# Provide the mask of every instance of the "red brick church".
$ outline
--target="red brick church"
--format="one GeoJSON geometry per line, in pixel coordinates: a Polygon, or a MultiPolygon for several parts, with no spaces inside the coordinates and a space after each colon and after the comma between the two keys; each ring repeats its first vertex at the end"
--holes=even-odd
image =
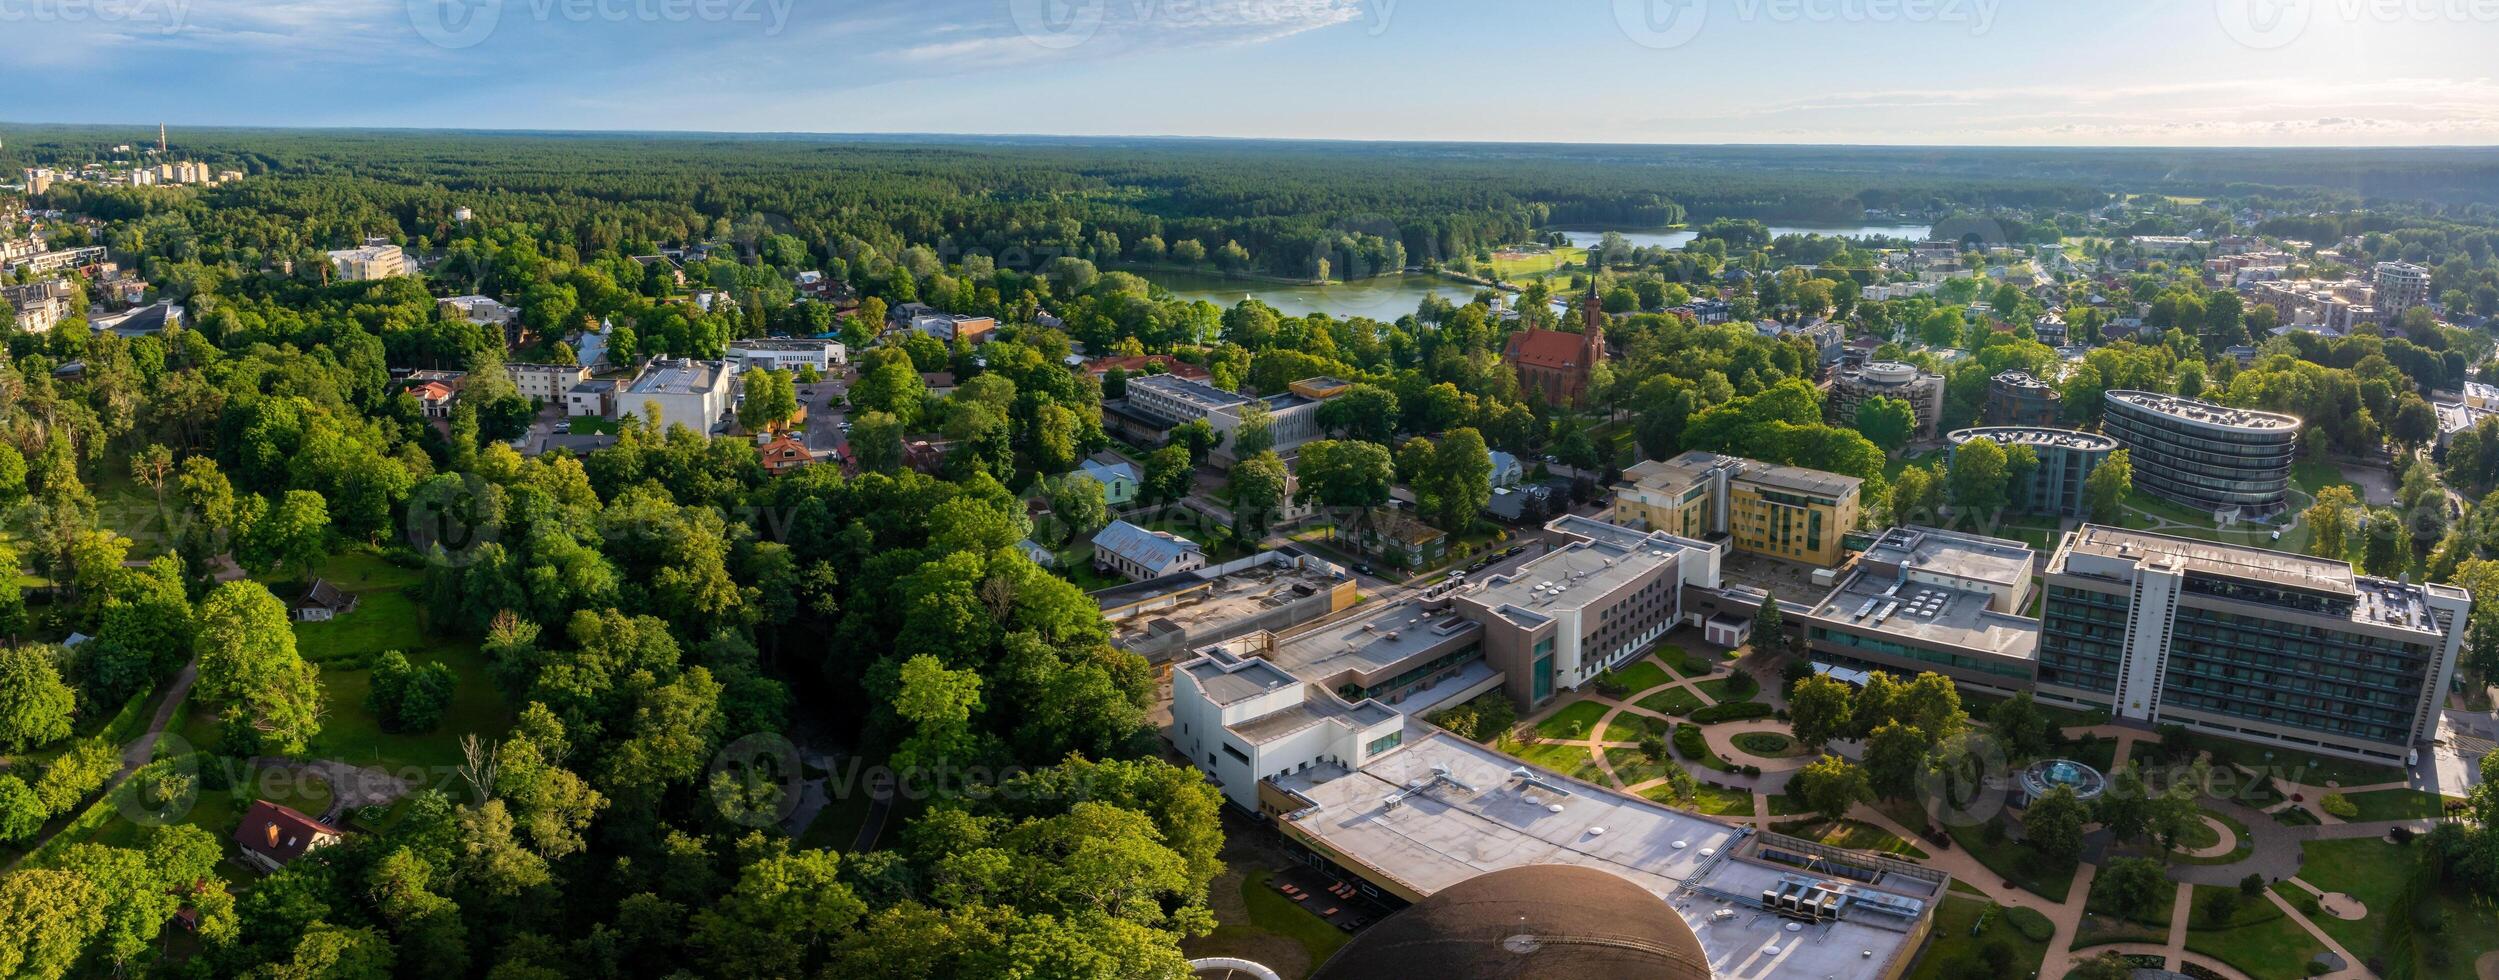
{"type": "Polygon", "coordinates": [[[1603,327],[1606,318],[1593,276],[1589,291],[1580,304],[1584,328],[1580,334],[1556,330],[1530,329],[1511,335],[1504,356],[1516,369],[1523,392],[1554,406],[1585,407],[1594,366],[1603,359],[1606,349],[1603,327]]]}

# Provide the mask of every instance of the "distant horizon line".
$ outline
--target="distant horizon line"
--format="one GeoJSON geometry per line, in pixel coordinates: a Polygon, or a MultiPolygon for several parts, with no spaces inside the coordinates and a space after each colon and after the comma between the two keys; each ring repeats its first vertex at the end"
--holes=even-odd
{"type": "Polygon", "coordinates": [[[2341,144],[2237,144],[1810,142],[1667,142],[1441,138],[1367,138],[1165,134],[1080,134],[1023,132],[862,131],[536,128],[362,125],[191,124],[172,122],[62,122],[0,120],[0,140],[6,139],[10,128],[95,129],[141,128],[152,136],[157,127],[228,133],[248,132],[439,134],[496,136],[651,137],[726,139],[789,139],[907,141],[1121,141],[1376,145],[1383,146],[1485,146],[1677,149],[1778,149],[2120,151],[2498,151],[2499,143],[2341,144]]]}

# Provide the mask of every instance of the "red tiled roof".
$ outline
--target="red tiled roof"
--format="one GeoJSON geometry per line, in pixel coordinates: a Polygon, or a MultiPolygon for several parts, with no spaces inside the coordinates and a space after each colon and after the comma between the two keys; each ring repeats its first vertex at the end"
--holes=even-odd
{"type": "Polygon", "coordinates": [[[289,807],[257,799],[242,819],[233,839],[243,848],[261,854],[282,865],[306,853],[318,835],[343,836],[344,832],[289,807]]]}
{"type": "Polygon", "coordinates": [[[1510,336],[1507,356],[1514,362],[1540,367],[1575,369],[1579,367],[1586,339],[1582,334],[1568,332],[1533,329],[1510,336]]]}

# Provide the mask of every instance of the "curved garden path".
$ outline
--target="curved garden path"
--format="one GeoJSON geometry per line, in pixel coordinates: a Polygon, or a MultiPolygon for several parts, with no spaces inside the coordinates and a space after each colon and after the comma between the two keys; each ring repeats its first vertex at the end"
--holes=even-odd
{"type": "MultiPolygon", "coordinates": [[[[2194,886],[2235,886],[2249,874],[2290,882],[2320,897],[2321,915],[2363,919],[2371,912],[2347,896],[2327,893],[2297,878],[2308,841],[2381,837],[2398,826],[2426,832],[2436,821],[2423,819],[2350,823],[2328,819],[2308,826],[2286,826],[2267,812],[2230,799],[2205,797],[2200,804],[2249,828],[2245,834],[2209,815],[2201,817],[2216,831],[2215,844],[2177,853],[2189,858],[2214,859],[2248,848],[2247,857],[2224,864],[2170,864],[2167,874],[2180,890],[2167,942],[2131,942],[2075,948],[2104,845],[2095,845],[2077,868],[2062,900],[2051,900],[2014,884],[1963,847],[1936,846],[1880,809],[1860,803],[1847,818],[1918,845],[1926,856],[1908,859],[1952,874],[1959,886],[2001,906],[2033,910],[2046,917],[2055,929],[2037,976],[2059,979],[2081,960],[2109,951],[2160,957],[2171,971],[2193,965],[2229,980],[2253,980],[2248,973],[2205,954],[2187,951],[2194,886]]],[[[1615,698],[1590,689],[1564,698],[1521,722],[1522,738],[1530,743],[1580,748],[1590,753],[1585,778],[1637,795],[1666,782],[1662,776],[1628,783],[1622,776],[1635,762],[1619,753],[1636,749],[1655,723],[1689,724],[1689,717],[1643,705],[1679,689],[1691,696],[1679,706],[1715,706],[1720,700],[1702,686],[1747,670],[1763,681],[1753,698],[1780,707],[1777,678],[1762,678],[1748,661],[1713,662],[1711,671],[1686,677],[1652,652],[1632,662],[1662,668],[1668,680],[1615,698]],[[1535,735],[1533,725],[1583,701],[1603,707],[1579,738],[1535,735]]],[[[1750,794],[1751,812],[1719,818],[1768,830],[1778,821],[1806,818],[1773,815],[1769,803],[1795,773],[1811,763],[1812,754],[1771,758],[1745,751],[1734,744],[1737,736],[1760,733],[1791,734],[1787,722],[1766,717],[1699,725],[1707,751],[1726,766],[1759,768],[1760,776],[1728,771],[1670,748],[1671,758],[1704,782],[1750,794]]],[[[2114,741],[2113,767],[2126,765],[2144,747],[2160,742],[2156,733],[2122,724],[2067,726],[2067,737],[2096,737],[2114,741]]],[[[2368,977],[2358,958],[2278,893],[2264,893],[2302,931],[2350,966],[2328,977],[2368,977]]],[[[2406,788],[2403,782],[2341,787],[2285,783],[2282,790],[2313,802],[2329,792],[2354,793],[2406,788]]],[[[2482,980],[2499,980],[2499,952],[2477,962],[2482,980]]],[[[1827,750],[1848,757],[1853,746],[1837,745],[1827,750]]]]}

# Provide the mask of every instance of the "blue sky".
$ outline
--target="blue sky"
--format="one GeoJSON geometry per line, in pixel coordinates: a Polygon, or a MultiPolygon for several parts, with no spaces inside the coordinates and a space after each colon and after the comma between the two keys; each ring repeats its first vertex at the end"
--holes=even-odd
{"type": "Polygon", "coordinates": [[[1976,144],[2342,145],[2499,143],[2499,0],[78,0],[0,0],[0,120],[154,124],[857,132],[924,132],[1709,143],[1784,142],[1976,144]]]}

